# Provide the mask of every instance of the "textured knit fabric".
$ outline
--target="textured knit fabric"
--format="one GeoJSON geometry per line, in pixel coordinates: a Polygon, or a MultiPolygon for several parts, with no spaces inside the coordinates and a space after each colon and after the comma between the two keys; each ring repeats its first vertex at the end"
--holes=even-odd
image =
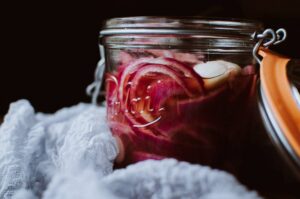
{"type": "Polygon", "coordinates": [[[260,198],[256,192],[249,191],[232,176],[225,172],[211,169],[205,166],[195,165],[170,159],[159,161],[150,160],[135,164],[123,169],[113,171],[113,163],[118,153],[117,142],[113,137],[106,123],[105,116],[106,111],[105,107],[99,107],[82,103],[72,107],[63,109],[53,114],[46,114],[36,113],[28,101],[20,100],[12,104],[0,128],[0,199],[7,199],[122,199],[176,199],[180,198],[201,199],[233,199],[238,198],[255,199],[260,198]]]}

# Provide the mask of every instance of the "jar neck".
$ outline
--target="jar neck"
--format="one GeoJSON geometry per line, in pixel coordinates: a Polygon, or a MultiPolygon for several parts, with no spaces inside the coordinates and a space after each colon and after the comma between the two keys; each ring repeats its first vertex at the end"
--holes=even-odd
{"type": "Polygon", "coordinates": [[[129,48],[168,49],[189,49],[200,50],[203,52],[230,52],[228,53],[237,52],[251,52],[255,44],[255,43],[250,36],[236,37],[225,35],[145,35],[132,34],[128,35],[115,35],[105,36],[100,39],[100,43],[107,48],[114,48],[112,49],[121,48],[129,48]]]}

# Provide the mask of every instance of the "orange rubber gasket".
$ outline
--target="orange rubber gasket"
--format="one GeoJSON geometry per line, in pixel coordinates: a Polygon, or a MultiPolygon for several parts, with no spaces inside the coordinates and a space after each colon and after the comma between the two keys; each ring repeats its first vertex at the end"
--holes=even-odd
{"type": "Polygon", "coordinates": [[[294,98],[291,90],[290,83],[287,76],[287,64],[290,59],[274,53],[266,49],[260,48],[259,53],[263,58],[260,68],[260,75],[261,85],[272,112],[282,131],[284,135],[296,154],[300,157],[300,110],[294,98]]]}

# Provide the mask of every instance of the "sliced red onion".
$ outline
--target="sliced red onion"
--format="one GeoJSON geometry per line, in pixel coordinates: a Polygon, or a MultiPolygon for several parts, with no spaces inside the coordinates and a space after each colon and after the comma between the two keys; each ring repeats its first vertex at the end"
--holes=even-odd
{"type": "Polygon", "coordinates": [[[227,136],[235,135],[240,128],[235,126],[234,120],[241,118],[243,113],[247,108],[248,98],[253,98],[253,87],[255,79],[255,71],[253,66],[246,67],[234,75],[221,85],[212,90],[205,90],[203,78],[195,72],[193,68],[172,58],[141,58],[135,61],[132,61],[127,65],[120,66],[117,73],[107,77],[108,120],[114,135],[120,139],[124,147],[125,154],[120,163],[125,165],[130,163],[148,159],[161,159],[165,157],[173,157],[182,160],[213,165],[218,158],[223,154],[222,151],[227,136]]]}

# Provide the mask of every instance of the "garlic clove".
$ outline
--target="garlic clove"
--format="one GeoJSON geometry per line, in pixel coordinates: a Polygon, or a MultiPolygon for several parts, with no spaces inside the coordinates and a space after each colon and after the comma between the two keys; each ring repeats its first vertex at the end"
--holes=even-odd
{"type": "Polygon", "coordinates": [[[218,61],[210,61],[208,62],[195,65],[194,69],[196,73],[197,73],[203,78],[204,82],[205,88],[209,90],[212,90],[222,85],[227,82],[230,76],[234,76],[239,74],[241,71],[241,67],[236,64],[229,62],[221,60],[216,60],[218,61]]]}
{"type": "Polygon", "coordinates": [[[207,90],[212,90],[221,86],[227,82],[229,77],[229,73],[227,72],[222,75],[218,76],[214,78],[208,79],[203,79],[204,81],[204,85],[207,90]]]}
{"type": "Polygon", "coordinates": [[[227,71],[230,71],[232,75],[236,75],[241,73],[242,70],[240,66],[234,63],[225,61],[223,60],[218,60],[217,62],[224,64],[227,68],[227,71]]]}
{"type": "Polygon", "coordinates": [[[224,63],[217,61],[211,61],[209,62],[198,64],[194,66],[194,70],[203,78],[213,78],[219,76],[223,74],[227,71],[227,67],[224,63]]]}

